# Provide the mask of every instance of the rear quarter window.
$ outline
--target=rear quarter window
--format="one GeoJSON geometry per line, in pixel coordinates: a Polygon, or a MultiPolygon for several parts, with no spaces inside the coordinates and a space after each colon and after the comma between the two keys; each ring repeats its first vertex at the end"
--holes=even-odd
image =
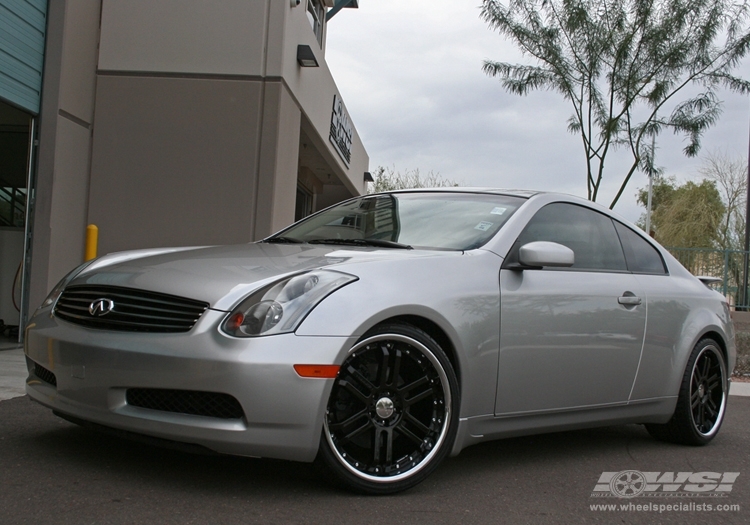
{"type": "Polygon", "coordinates": [[[634,273],[663,275],[667,273],[666,267],[662,257],[658,250],[647,241],[628,227],[616,221],[614,221],[617,232],[620,237],[627,262],[628,270],[634,273]]]}

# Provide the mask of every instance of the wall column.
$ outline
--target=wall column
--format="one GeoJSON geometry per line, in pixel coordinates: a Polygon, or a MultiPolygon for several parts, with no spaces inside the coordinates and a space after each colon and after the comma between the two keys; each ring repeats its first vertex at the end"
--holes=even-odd
{"type": "Polygon", "coordinates": [[[28,309],[33,312],[53,286],[70,270],[82,262],[87,210],[91,144],[100,7],[99,0],[67,0],[49,3],[44,78],[40,119],[40,146],[38,152],[37,175],[33,224],[31,279],[28,309]]]}
{"type": "Polygon", "coordinates": [[[301,117],[301,111],[282,82],[265,82],[263,120],[259,155],[258,184],[254,238],[258,240],[271,234],[294,222],[296,191],[299,163],[299,148],[301,117]]]}

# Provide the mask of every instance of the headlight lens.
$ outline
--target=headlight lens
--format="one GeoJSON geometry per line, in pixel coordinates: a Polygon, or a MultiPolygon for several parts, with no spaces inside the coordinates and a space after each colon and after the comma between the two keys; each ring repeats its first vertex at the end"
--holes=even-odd
{"type": "Polygon", "coordinates": [[[227,334],[238,337],[248,337],[293,332],[316,305],[335,290],[357,280],[355,276],[328,270],[318,270],[295,275],[273,283],[255,292],[233,309],[222,325],[222,330],[227,334]]]}
{"type": "Polygon", "coordinates": [[[57,300],[64,290],[67,285],[79,274],[97,259],[94,259],[87,261],[77,267],[67,274],[52,290],[39,308],[45,308],[55,304],[57,300]]]}

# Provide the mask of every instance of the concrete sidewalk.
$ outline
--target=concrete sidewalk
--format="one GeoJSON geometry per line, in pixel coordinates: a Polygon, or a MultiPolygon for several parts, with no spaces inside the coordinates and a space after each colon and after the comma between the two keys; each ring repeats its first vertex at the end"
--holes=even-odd
{"type": "Polygon", "coordinates": [[[25,395],[25,380],[28,374],[27,372],[26,363],[22,348],[18,345],[11,345],[3,344],[0,348],[0,401],[16,397],[25,395]]]}
{"type": "MultiPolygon", "coordinates": [[[[18,345],[10,344],[0,345],[0,401],[11,398],[25,395],[25,381],[27,374],[25,359],[22,348],[18,345]]],[[[739,396],[750,396],[750,383],[732,382],[730,389],[730,395],[739,396]]]]}

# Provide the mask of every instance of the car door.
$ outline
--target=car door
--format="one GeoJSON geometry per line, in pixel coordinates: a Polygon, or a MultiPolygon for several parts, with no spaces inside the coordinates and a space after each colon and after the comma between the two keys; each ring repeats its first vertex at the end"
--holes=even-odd
{"type": "Polygon", "coordinates": [[[675,364],[675,352],[691,311],[691,287],[682,288],[678,283],[682,278],[678,277],[670,277],[662,257],[657,249],[642,236],[623,224],[615,221],[615,225],[624,248],[629,269],[637,278],[646,291],[648,302],[648,319],[642,355],[630,401],[650,399],[674,395],[674,385],[664,379],[673,376],[673,368],[675,364]]]}
{"type": "Polygon", "coordinates": [[[625,255],[612,219],[590,208],[568,203],[553,203],[541,208],[529,222],[507,256],[500,274],[501,304],[501,327],[496,415],[532,412],[565,410],[626,402],[630,396],[642,351],[646,321],[646,298],[639,282],[627,269],[625,255]],[[571,268],[521,268],[518,259],[519,247],[534,241],[556,242],[574,250],[575,262],[571,268]]]}

